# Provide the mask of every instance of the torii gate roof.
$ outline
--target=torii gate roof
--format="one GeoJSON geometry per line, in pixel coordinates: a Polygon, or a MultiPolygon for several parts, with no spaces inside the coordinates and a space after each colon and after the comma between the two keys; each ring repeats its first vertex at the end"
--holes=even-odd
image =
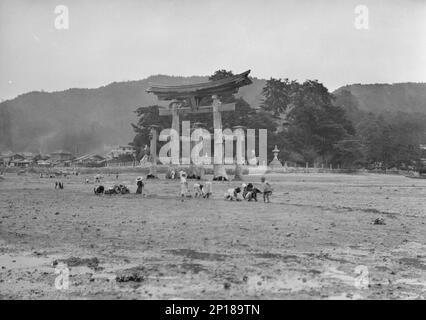
{"type": "Polygon", "coordinates": [[[191,97],[200,98],[216,94],[227,93],[236,93],[240,87],[251,84],[252,82],[248,77],[250,70],[243,72],[243,73],[226,78],[220,80],[188,85],[173,86],[153,85],[146,90],[147,92],[155,94],[159,100],[164,100],[183,99],[191,97]]]}

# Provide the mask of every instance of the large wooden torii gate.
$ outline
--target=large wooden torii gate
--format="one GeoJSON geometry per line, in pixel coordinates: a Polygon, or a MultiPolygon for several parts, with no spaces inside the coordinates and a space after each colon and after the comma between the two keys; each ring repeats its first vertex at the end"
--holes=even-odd
{"type": "MultiPolygon", "coordinates": [[[[219,80],[189,85],[173,86],[153,85],[147,89],[147,92],[155,94],[159,100],[170,101],[168,108],[160,109],[158,113],[162,116],[167,116],[172,115],[172,124],[171,128],[180,134],[180,115],[192,113],[208,113],[212,112],[213,116],[213,125],[214,129],[222,130],[222,123],[221,112],[231,111],[235,111],[235,103],[222,104],[220,100],[220,95],[227,95],[237,93],[240,87],[253,83],[248,77],[250,70],[246,72],[219,80]],[[204,98],[211,97],[213,101],[211,105],[201,105],[204,98]]],[[[214,180],[223,177],[227,177],[222,158],[221,164],[214,163],[214,180]]],[[[215,139],[215,146],[214,150],[218,150],[218,145],[222,146],[222,142],[215,139]]]]}

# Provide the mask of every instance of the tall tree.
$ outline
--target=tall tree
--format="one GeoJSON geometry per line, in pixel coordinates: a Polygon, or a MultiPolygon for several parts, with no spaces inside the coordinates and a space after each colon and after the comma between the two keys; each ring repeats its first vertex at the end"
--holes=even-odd
{"type": "Polygon", "coordinates": [[[411,114],[399,112],[395,114],[378,115],[371,113],[364,116],[357,126],[357,135],[362,143],[365,155],[367,165],[375,165],[380,164],[384,168],[396,167],[399,168],[404,168],[408,166],[417,166],[420,161],[421,155],[420,145],[423,141],[426,130],[426,116],[418,114],[411,114]]]}
{"type": "Polygon", "coordinates": [[[264,96],[264,100],[262,104],[262,108],[267,111],[270,111],[276,117],[285,112],[291,103],[292,95],[295,91],[297,89],[298,85],[296,81],[290,81],[287,79],[283,79],[285,80],[271,78],[271,79],[267,81],[265,86],[262,91],[262,95],[264,96]]]}
{"type": "Polygon", "coordinates": [[[5,150],[11,150],[12,148],[12,140],[11,123],[11,119],[7,104],[2,104],[4,105],[0,105],[0,150],[4,149],[5,150]]]}
{"type": "Polygon", "coordinates": [[[346,117],[345,111],[340,107],[332,105],[333,97],[323,85],[317,81],[309,80],[297,86],[291,96],[291,102],[293,107],[288,114],[289,127],[287,133],[283,136],[288,139],[294,152],[299,153],[307,161],[311,162],[316,161],[327,162],[331,160],[336,152],[336,143],[353,135],[355,131],[350,121],[346,117]]]}
{"type": "Polygon", "coordinates": [[[230,77],[234,75],[232,71],[230,71],[223,69],[221,69],[214,72],[213,75],[209,76],[209,81],[215,81],[230,77]]]}
{"type": "Polygon", "coordinates": [[[150,141],[149,142],[150,125],[158,125],[160,131],[165,128],[170,128],[170,121],[169,117],[159,116],[159,105],[154,105],[146,107],[140,107],[134,111],[139,118],[137,124],[131,124],[136,134],[133,140],[132,144],[136,149],[137,153],[136,156],[139,160],[142,156],[142,150],[145,145],[149,145],[150,141]]]}
{"type": "Polygon", "coordinates": [[[357,98],[348,90],[344,89],[336,94],[335,96],[334,105],[342,107],[345,111],[348,118],[354,123],[358,123],[363,115],[364,113],[359,108],[359,103],[357,98]]]}

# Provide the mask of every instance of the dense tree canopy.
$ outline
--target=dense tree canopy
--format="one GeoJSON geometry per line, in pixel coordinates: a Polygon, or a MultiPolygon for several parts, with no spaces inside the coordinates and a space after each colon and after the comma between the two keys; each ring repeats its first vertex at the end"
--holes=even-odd
{"type": "MultiPolygon", "coordinates": [[[[292,80],[270,78],[262,91],[264,99],[260,109],[253,109],[243,98],[238,98],[231,94],[220,97],[223,103],[236,102],[236,112],[222,112],[223,128],[231,128],[235,126],[243,126],[254,129],[268,129],[268,157],[275,144],[279,146],[281,160],[304,165],[306,161],[312,164],[331,165],[345,167],[380,167],[384,168],[397,167],[418,166],[421,154],[419,145],[424,137],[426,129],[426,116],[404,113],[381,115],[360,111],[355,97],[347,90],[342,91],[336,98],[318,80],[308,80],[302,83],[292,80]]],[[[140,148],[149,143],[148,134],[150,125],[155,124],[162,128],[171,127],[171,116],[159,116],[158,106],[154,106],[137,108],[136,113],[139,118],[137,125],[133,125],[136,135],[133,144],[140,148]]],[[[189,114],[181,117],[181,121],[202,122],[207,130],[212,130],[214,117],[209,113],[203,114],[189,114]]],[[[219,80],[233,75],[232,71],[218,70],[209,79],[210,81],[219,80]]],[[[212,103],[209,96],[201,103],[206,104],[212,103]]]]}
{"type": "MultiPolygon", "coordinates": [[[[268,129],[268,151],[272,150],[273,146],[272,144],[276,127],[273,117],[267,112],[261,110],[255,111],[243,98],[236,98],[234,95],[230,94],[225,96],[220,96],[222,103],[236,102],[235,112],[222,112],[222,124],[224,129],[228,128],[232,129],[235,126],[243,126],[247,128],[258,129],[268,129]]],[[[158,125],[161,129],[171,127],[171,116],[159,116],[158,105],[146,107],[140,107],[135,111],[139,119],[137,124],[132,124],[136,135],[132,144],[139,150],[144,147],[145,143],[149,145],[149,127],[152,123],[158,125]]],[[[212,132],[213,124],[213,118],[211,113],[201,113],[199,114],[185,114],[180,117],[180,121],[189,121],[192,123],[199,122],[203,124],[205,128],[212,132]]],[[[220,70],[214,73],[209,79],[210,81],[219,80],[233,75],[232,71],[220,70]]],[[[211,104],[211,98],[206,98],[200,103],[206,105],[211,104]]],[[[140,150],[138,158],[141,158],[142,154],[140,150]]]]}
{"type": "Polygon", "coordinates": [[[288,79],[284,79],[284,80],[272,78],[266,82],[266,86],[263,88],[262,93],[264,97],[262,108],[266,111],[270,111],[276,117],[285,112],[292,102],[292,96],[296,91],[298,87],[298,83],[295,81],[289,81],[288,79]]]}
{"type": "MultiPolygon", "coordinates": [[[[287,160],[298,163],[304,162],[317,163],[328,163],[333,159],[337,152],[337,143],[344,139],[349,139],[354,133],[354,129],[350,121],[346,118],[345,111],[341,108],[332,104],[333,97],[323,85],[316,81],[307,81],[300,83],[293,81],[287,91],[283,91],[279,94],[287,96],[278,100],[285,101],[287,107],[279,110],[278,115],[285,113],[285,117],[287,121],[285,130],[281,131],[278,135],[280,136],[281,148],[289,149],[290,153],[287,160]]],[[[272,78],[267,85],[276,86],[276,81],[272,78]]],[[[266,106],[265,110],[270,110],[275,116],[277,113],[276,109],[272,110],[266,106]]],[[[263,92],[271,92],[268,89],[263,92]]]]}

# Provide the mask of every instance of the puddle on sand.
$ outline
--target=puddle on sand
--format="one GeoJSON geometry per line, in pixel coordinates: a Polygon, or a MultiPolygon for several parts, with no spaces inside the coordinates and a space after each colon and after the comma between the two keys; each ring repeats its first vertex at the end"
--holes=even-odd
{"type": "Polygon", "coordinates": [[[322,274],[323,277],[327,279],[334,279],[339,280],[346,285],[351,286],[355,286],[357,282],[357,277],[354,276],[344,271],[338,270],[338,266],[329,266],[327,270],[322,274]]]}
{"type": "Polygon", "coordinates": [[[14,256],[7,254],[0,254],[0,268],[4,267],[7,269],[19,269],[32,268],[44,266],[51,266],[51,259],[43,257],[25,256],[24,255],[18,256],[14,256]]]}
{"type": "Polygon", "coordinates": [[[415,242],[410,242],[403,244],[392,250],[392,252],[397,253],[407,253],[413,255],[415,255],[426,256],[426,245],[421,243],[415,242]]]}
{"type": "Polygon", "coordinates": [[[356,300],[365,299],[362,295],[358,294],[353,294],[348,295],[347,293],[341,293],[343,294],[332,296],[330,296],[326,299],[331,300],[356,300]]]}
{"type": "Polygon", "coordinates": [[[311,278],[302,276],[298,273],[289,273],[279,277],[275,277],[272,279],[268,279],[264,277],[257,275],[248,276],[247,283],[247,290],[248,294],[258,294],[264,292],[279,292],[283,290],[288,290],[294,292],[304,290],[309,290],[322,287],[318,279],[311,278]]]}
{"type": "Polygon", "coordinates": [[[213,253],[205,252],[200,252],[190,249],[174,249],[170,250],[164,250],[172,254],[176,255],[183,256],[193,259],[201,260],[214,261],[222,261],[229,257],[228,256],[224,254],[213,253]]]}
{"type": "Polygon", "coordinates": [[[281,260],[285,262],[299,262],[300,258],[298,256],[294,255],[282,255],[284,254],[265,252],[267,253],[257,253],[252,255],[255,256],[255,257],[263,259],[274,259],[281,260]]]}
{"type": "Polygon", "coordinates": [[[426,291],[426,278],[424,281],[417,279],[406,278],[404,279],[399,279],[394,282],[394,284],[404,284],[414,286],[424,287],[423,291],[426,291]]]}
{"type": "Polygon", "coordinates": [[[400,262],[408,266],[422,270],[426,270],[426,265],[424,264],[423,264],[422,260],[415,258],[402,258],[398,260],[400,261],[400,262]]]}

